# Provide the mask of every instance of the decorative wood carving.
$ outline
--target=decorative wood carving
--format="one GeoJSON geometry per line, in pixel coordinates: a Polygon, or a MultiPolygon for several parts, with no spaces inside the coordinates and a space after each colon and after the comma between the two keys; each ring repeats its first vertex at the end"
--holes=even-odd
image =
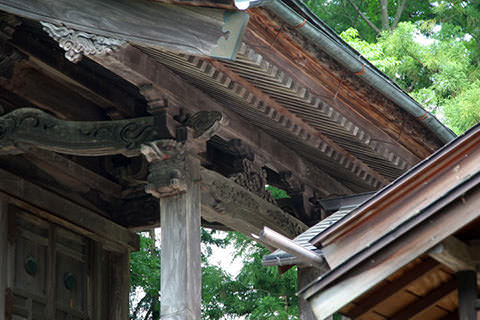
{"type": "Polygon", "coordinates": [[[103,55],[110,52],[125,43],[125,41],[106,37],[92,34],[86,32],[78,31],[64,27],[56,26],[50,23],[45,22],[41,22],[44,31],[45,31],[60,44],[58,45],[65,50],[65,56],[70,62],[77,63],[82,59],[82,55],[103,55]]]}
{"type": "Polygon", "coordinates": [[[257,225],[268,225],[287,236],[293,237],[306,230],[306,226],[300,221],[294,217],[284,212],[275,205],[267,202],[251,192],[239,185],[234,183],[229,179],[209,170],[203,169],[201,170],[202,185],[208,186],[208,192],[211,196],[213,201],[210,205],[216,212],[220,212],[239,214],[243,212],[255,212],[254,216],[246,216],[242,215],[243,219],[255,219],[251,223],[257,225]]]}
{"type": "Polygon", "coordinates": [[[89,156],[98,156],[116,154],[123,154],[128,157],[138,155],[141,144],[160,138],[170,138],[171,136],[168,131],[156,117],[145,117],[126,120],[86,122],[66,121],[60,120],[40,110],[31,108],[21,108],[0,117],[0,153],[21,153],[21,144],[33,144],[39,148],[66,154],[89,156]]]}
{"type": "Polygon", "coordinates": [[[242,160],[242,171],[233,175],[230,177],[233,181],[262,198],[272,203],[276,203],[272,196],[270,192],[265,189],[267,182],[267,174],[264,168],[260,167],[250,160],[246,158],[242,160]]]}
{"type": "Polygon", "coordinates": [[[186,179],[187,173],[187,168],[185,164],[186,159],[184,145],[172,139],[160,140],[142,145],[141,151],[150,163],[149,174],[147,178],[148,183],[145,189],[147,193],[151,194],[157,198],[161,198],[175,195],[186,192],[188,183],[186,179]]]}

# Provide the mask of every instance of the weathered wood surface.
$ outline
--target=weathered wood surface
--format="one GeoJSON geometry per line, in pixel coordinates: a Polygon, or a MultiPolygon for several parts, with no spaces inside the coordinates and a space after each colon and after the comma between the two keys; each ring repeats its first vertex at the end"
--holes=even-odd
{"type": "Polygon", "coordinates": [[[203,214],[204,219],[211,221],[217,221],[233,229],[241,232],[247,235],[253,233],[257,234],[266,226],[290,238],[294,237],[307,229],[307,227],[304,223],[292,216],[284,212],[276,206],[259,197],[232,181],[213,171],[205,169],[201,169],[201,179],[203,214]]]}
{"type": "Polygon", "coordinates": [[[362,300],[347,313],[354,319],[358,318],[373,310],[376,306],[392,296],[396,293],[403,290],[413,282],[430,273],[438,270],[441,266],[438,262],[432,259],[430,259],[417,266],[412,270],[404,274],[393,282],[381,287],[370,294],[366,299],[362,300]]]}
{"type": "Polygon", "coordinates": [[[162,230],[161,235],[162,250],[161,257],[162,264],[161,269],[161,318],[167,320],[183,319],[188,320],[201,319],[201,281],[200,214],[200,189],[198,183],[190,183],[187,192],[171,197],[161,198],[160,201],[162,230]]]}
{"type": "Polygon", "coordinates": [[[355,75],[343,68],[335,61],[335,57],[328,57],[319,47],[303,45],[305,40],[295,36],[296,32],[291,28],[285,27],[281,20],[271,16],[263,10],[254,8],[250,11],[251,17],[248,31],[245,35],[245,42],[267,58],[273,61],[288,74],[294,74],[298,82],[320,95],[341,114],[345,115],[374,137],[378,138],[377,143],[384,144],[384,148],[391,148],[390,142],[397,146],[396,152],[412,164],[426,157],[443,144],[431,134],[427,133],[418,120],[412,118],[406,113],[366,84],[355,75]]]}
{"type": "Polygon", "coordinates": [[[433,249],[429,251],[429,256],[456,272],[471,270],[476,270],[476,265],[474,261],[472,256],[471,249],[468,245],[453,236],[450,236],[433,249]]]}
{"type": "Polygon", "coordinates": [[[5,199],[0,198],[0,317],[4,317],[6,313],[5,302],[6,301],[5,297],[7,286],[7,273],[8,263],[7,264],[8,255],[8,205],[5,199]]]}
{"type": "Polygon", "coordinates": [[[161,4],[153,1],[143,0],[136,1],[128,0],[108,0],[104,1],[82,0],[76,1],[60,0],[53,2],[46,0],[25,0],[20,2],[15,0],[1,0],[0,9],[6,12],[34,20],[43,21],[94,34],[161,48],[167,48],[173,51],[205,56],[214,56],[226,58],[234,58],[237,47],[242,37],[244,29],[248,20],[248,14],[239,12],[230,13],[225,10],[161,4]],[[231,24],[237,18],[241,21],[231,24]]]}
{"type": "Polygon", "coordinates": [[[478,186],[463,198],[442,209],[426,223],[421,225],[399,238],[393,243],[372,256],[368,260],[363,262],[332,284],[315,294],[315,286],[308,289],[305,293],[309,300],[316,316],[320,319],[324,319],[361,295],[417,257],[426,252],[456,231],[479,217],[480,213],[477,209],[480,205],[480,190],[478,186]]]}
{"type": "Polygon", "coordinates": [[[110,241],[117,245],[129,247],[132,250],[138,250],[139,244],[139,240],[137,235],[110,221],[98,214],[26,181],[3,170],[0,170],[0,193],[8,197],[9,201],[47,220],[57,223],[94,239],[105,239],[110,241]]]}
{"type": "Polygon", "coordinates": [[[33,145],[39,148],[61,153],[85,156],[98,156],[116,154],[123,154],[127,156],[134,156],[139,155],[140,144],[159,138],[170,138],[168,128],[164,127],[162,121],[156,117],[143,117],[126,120],[104,121],[64,121],[52,116],[41,110],[33,108],[20,108],[0,117],[0,121],[3,131],[0,137],[0,153],[22,153],[21,144],[33,145]]]}
{"type": "Polygon", "coordinates": [[[478,299],[478,295],[477,274],[476,270],[464,270],[456,273],[456,282],[458,286],[458,304],[459,320],[477,320],[476,303],[478,299]]]}
{"type": "Polygon", "coordinates": [[[398,320],[411,319],[414,315],[418,314],[427,309],[432,307],[445,297],[453,293],[456,289],[456,283],[455,279],[452,279],[447,282],[442,284],[438,287],[434,289],[426,295],[422,297],[398,312],[389,319],[394,320],[398,320]]]}
{"type": "Polygon", "coordinates": [[[109,275],[110,279],[109,283],[110,287],[104,293],[103,299],[109,300],[108,310],[109,308],[109,315],[108,319],[123,320],[129,320],[129,285],[130,281],[129,262],[129,250],[125,250],[120,253],[110,253],[110,268],[111,274],[109,275]],[[108,295],[108,298],[104,295],[108,295]]]}
{"type": "Polygon", "coordinates": [[[376,240],[409,219],[417,215],[438,200],[443,195],[453,197],[452,190],[459,186],[469,187],[465,182],[478,172],[478,160],[480,156],[480,148],[473,148],[480,140],[480,134],[473,133],[451,149],[439,154],[435,160],[425,164],[401,182],[394,185],[380,196],[377,200],[371,201],[360,210],[355,211],[359,214],[351,215],[340,224],[335,225],[341,230],[335,230],[329,235],[325,235],[325,239],[321,241],[325,257],[329,265],[333,268],[352,256],[360,249],[366,248],[376,240]]]}
{"type": "Polygon", "coordinates": [[[250,124],[233,112],[210,97],[204,92],[190,84],[166,67],[147,55],[137,48],[132,46],[126,46],[106,56],[91,58],[96,62],[139,87],[151,84],[151,88],[159,96],[168,100],[169,112],[173,115],[178,114],[181,108],[190,113],[194,113],[204,109],[220,111],[229,119],[229,125],[222,128],[217,134],[225,140],[234,139],[240,139],[255,150],[256,156],[262,159],[268,159],[269,166],[278,171],[290,171],[293,179],[305,184],[306,187],[318,191],[325,196],[332,194],[352,194],[351,190],[334,179],[315,165],[301,158],[292,150],[286,147],[277,140],[250,124]],[[274,154],[275,158],[270,157],[274,154]]]}

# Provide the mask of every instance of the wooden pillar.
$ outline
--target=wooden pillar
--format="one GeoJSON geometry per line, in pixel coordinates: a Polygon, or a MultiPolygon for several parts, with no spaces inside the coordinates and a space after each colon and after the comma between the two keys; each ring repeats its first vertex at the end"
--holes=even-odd
{"type": "Polygon", "coordinates": [[[458,288],[458,300],[459,320],[477,320],[476,309],[476,302],[478,294],[477,287],[477,281],[476,272],[472,270],[468,270],[464,271],[460,271],[456,273],[456,276],[458,288]]]}
{"type": "Polygon", "coordinates": [[[161,319],[168,320],[194,320],[201,319],[201,253],[200,244],[201,226],[200,197],[198,164],[191,158],[185,155],[182,145],[172,140],[161,140],[146,146],[142,147],[142,152],[151,164],[146,191],[160,199],[161,228],[161,319]]]}
{"type": "Polygon", "coordinates": [[[8,253],[8,206],[6,201],[0,198],[0,319],[4,319],[6,311],[5,308],[5,297],[7,286],[7,271],[8,265],[7,261],[8,253]]]}

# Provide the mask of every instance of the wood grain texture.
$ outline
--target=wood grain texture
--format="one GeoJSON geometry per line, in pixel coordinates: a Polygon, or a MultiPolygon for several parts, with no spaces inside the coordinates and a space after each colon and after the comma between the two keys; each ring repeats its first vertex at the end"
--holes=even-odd
{"type": "Polygon", "coordinates": [[[452,236],[450,236],[437,246],[430,251],[429,255],[434,259],[456,272],[470,270],[476,270],[476,266],[472,257],[471,251],[469,246],[460,240],[452,236]]]}
{"type": "Polygon", "coordinates": [[[96,239],[105,239],[121,246],[126,246],[133,250],[138,250],[139,244],[139,240],[137,235],[114,223],[94,212],[89,210],[46,190],[28,182],[3,170],[0,170],[0,192],[9,197],[10,201],[48,220],[62,225],[67,228],[96,239]]]}
{"type": "Polygon", "coordinates": [[[312,305],[314,312],[319,319],[323,319],[352,301],[384,279],[392,274],[417,257],[424,253],[461,228],[480,216],[480,212],[476,209],[480,206],[480,187],[477,187],[462,199],[458,200],[441,210],[426,223],[422,224],[401,237],[381,251],[369,258],[333,284],[317,293],[314,286],[308,289],[306,293],[312,305]]]}
{"type": "MultiPolygon", "coordinates": [[[[109,0],[101,1],[81,0],[77,1],[61,0],[53,2],[46,0],[25,0],[20,2],[15,0],[1,0],[0,5],[1,10],[23,17],[65,26],[73,29],[122,40],[163,48],[167,48],[174,51],[205,56],[210,56],[221,45],[236,40],[241,37],[239,30],[228,30],[230,33],[227,40],[224,18],[225,10],[161,4],[145,0],[109,0]]],[[[224,57],[233,57],[235,53],[231,52],[224,57]]],[[[243,15],[246,13],[237,13],[243,15]]]]}
{"type": "Polygon", "coordinates": [[[222,128],[217,134],[225,140],[240,139],[245,143],[255,149],[256,157],[263,159],[268,159],[269,166],[278,171],[292,171],[292,178],[302,182],[308,188],[320,191],[322,195],[339,194],[352,194],[351,190],[334,179],[327,173],[310,162],[300,157],[293,151],[271,136],[256,128],[225,106],[214,100],[203,91],[188,83],[174,72],[147,55],[138,48],[133,46],[126,46],[107,56],[99,57],[92,57],[93,60],[109,70],[124,78],[133,84],[140,87],[146,84],[151,84],[157,95],[168,100],[169,111],[172,116],[178,114],[181,108],[185,108],[185,112],[194,113],[204,109],[219,111],[229,119],[229,125],[222,128]]]}
{"type": "Polygon", "coordinates": [[[200,186],[196,183],[191,183],[187,192],[171,197],[160,199],[162,233],[161,234],[162,247],[161,254],[161,294],[162,298],[161,309],[161,318],[167,320],[183,319],[188,320],[201,319],[201,260],[200,237],[200,186]]]}
{"type": "MultiPolygon", "coordinates": [[[[340,264],[361,249],[367,247],[379,238],[409,219],[417,215],[441,198],[442,195],[446,195],[469,179],[478,171],[478,160],[480,156],[480,150],[477,146],[479,136],[477,134],[474,139],[466,141],[460,150],[454,150],[446,154],[436,162],[425,164],[424,170],[411,175],[401,183],[394,184],[388,193],[384,193],[382,201],[371,201],[358,212],[366,212],[366,214],[359,216],[348,225],[344,232],[331,242],[329,239],[322,243],[326,260],[332,268],[340,264]]],[[[349,219],[353,218],[352,214],[349,219]]]]}

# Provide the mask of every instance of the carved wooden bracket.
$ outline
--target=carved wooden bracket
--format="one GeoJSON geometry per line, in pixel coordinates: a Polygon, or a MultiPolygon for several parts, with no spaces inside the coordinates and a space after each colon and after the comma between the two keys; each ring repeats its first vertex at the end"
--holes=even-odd
{"type": "Polygon", "coordinates": [[[58,26],[45,22],[41,22],[44,31],[45,31],[60,44],[58,45],[65,50],[65,57],[71,62],[76,63],[80,61],[83,55],[103,55],[126,43],[125,41],[106,37],[92,34],[86,32],[78,31],[64,27],[58,26]]]}
{"type": "Polygon", "coordinates": [[[100,156],[118,154],[122,154],[126,156],[135,156],[140,154],[140,146],[149,142],[162,139],[175,139],[169,131],[164,122],[165,117],[157,116],[143,117],[125,120],[101,121],[65,121],[54,117],[40,110],[31,108],[21,108],[0,117],[0,154],[11,154],[22,153],[22,145],[33,144],[38,148],[66,154],[85,156],[100,156]]]}
{"type": "Polygon", "coordinates": [[[148,183],[145,189],[147,193],[151,194],[157,198],[161,198],[175,195],[186,191],[188,184],[189,169],[186,163],[186,158],[184,144],[171,139],[169,140],[161,140],[142,145],[141,151],[144,155],[147,161],[151,163],[149,170],[149,174],[147,178],[148,183]]]}

